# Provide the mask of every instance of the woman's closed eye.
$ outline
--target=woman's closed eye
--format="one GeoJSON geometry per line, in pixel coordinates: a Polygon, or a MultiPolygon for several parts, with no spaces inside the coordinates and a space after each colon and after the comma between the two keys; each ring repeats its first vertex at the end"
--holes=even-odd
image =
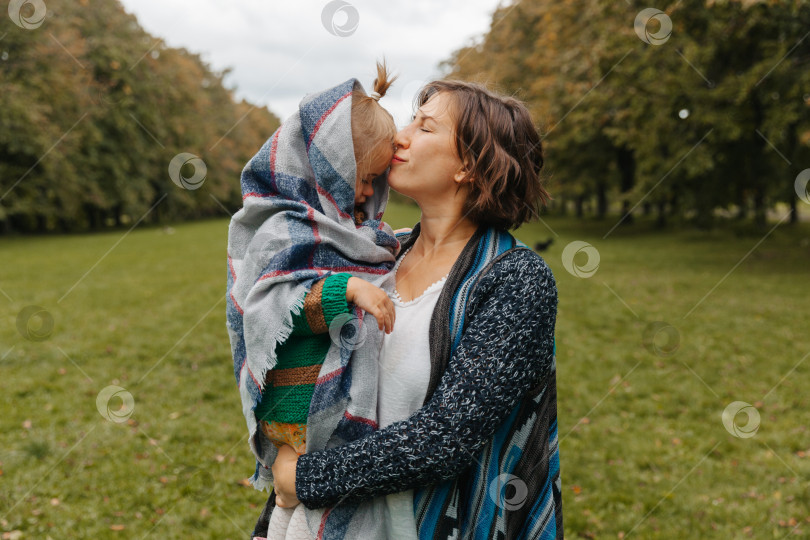
{"type": "Polygon", "coordinates": [[[412,123],[416,122],[419,126],[420,131],[426,132],[430,133],[433,130],[426,128],[426,122],[433,120],[433,118],[428,116],[421,116],[413,115],[411,119],[412,123]]]}

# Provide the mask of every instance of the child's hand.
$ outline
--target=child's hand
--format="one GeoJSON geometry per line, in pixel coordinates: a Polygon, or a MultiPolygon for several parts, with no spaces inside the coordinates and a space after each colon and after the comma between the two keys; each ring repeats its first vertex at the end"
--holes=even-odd
{"type": "Polygon", "coordinates": [[[291,446],[285,444],[279,450],[276,458],[272,466],[272,470],[274,479],[274,490],[276,494],[276,505],[283,508],[293,508],[299,504],[299,500],[297,499],[295,483],[297,462],[299,456],[291,446]]]}
{"type": "Polygon", "coordinates": [[[395,317],[395,311],[393,303],[384,290],[360,278],[354,277],[350,277],[347,283],[346,296],[347,301],[356,305],[376,318],[380,330],[384,329],[386,333],[390,333],[393,329],[395,317]]]}

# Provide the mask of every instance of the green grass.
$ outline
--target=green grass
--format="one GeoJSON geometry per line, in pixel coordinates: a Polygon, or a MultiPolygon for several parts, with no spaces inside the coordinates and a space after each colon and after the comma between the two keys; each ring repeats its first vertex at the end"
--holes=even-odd
{"type": "MultiPolygon", "coordinates": [[[[810,491],[805,480],[810,472],[809,361],[799,363],[810,351],[809,228],[778,228],[730,273],[763,236],[730,232],[658,232],[621,228],[602,238],[614,223],[545,218],[514,233],[527,244],[554,236],[554,245],[543,255],[556,276],[560,299],[557,326],[558,397],[565,526],[568,538],[776,538],[805,536],[810,530],[810,491]],[[753,403],[762,417],[758,432],[751,438],[735,438],[722,426],[721,413],[733,400],[753,403]],[[599,252],[601,265],[591,278],[576,278],[562,267],[562,249],[573,240],[589,241],[599,252]],[[644,330],[655,320],[671,325],[678,337],[677,350],[669,356],[657,354],[643,343],[644,330]]],[[[173,235],[156,228],[66,237],[26,237],[0,240],[0,300],[4,321],[0,333],[0,532],[22,531],[22,538],[246,538],[265,498],[242,482],[253,470],[234,380],[224,319],[225,251],[228,219],[175,225],[173,235]],[[98,392],[110,385],[124,387],[134,398],[133,415],[120,424],[106,420],[96,407],[98,392]],[[52,334],[43,341],[25,340],[17,330],[17,315],[28,305],[42,306],[54,319],[52,334]]],[[[390,205],[386,218],[395,228],[412,225],[419,217],[414,206],[390,205]]],[[[124,403],[118,396],[109,401],[112,414],[124,403]]],[[[653,340],[658,348],[667,346],[663,332],[653,340]]]]}

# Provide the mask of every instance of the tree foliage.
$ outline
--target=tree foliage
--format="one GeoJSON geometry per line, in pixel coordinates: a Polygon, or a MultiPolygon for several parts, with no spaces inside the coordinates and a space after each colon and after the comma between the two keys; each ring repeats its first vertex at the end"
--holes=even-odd
{"type": "MultiPolygon", "coordinates": [[[[235,209],[241,206],[239,177],[242,167],[280,123],[268,109],[237,100],[223,82],[226,72],[215,72],[197,55],[183,49],[171,48],[142,29],[133,15],[126,13],[117,0],[48,0],[46,18],[39,28],[22,29],[8,17],[0,17],[0,94],[4,103],[0,109],[0,233],[36,231],[74,231],[145,222],[174,221],[226,214],[222,207],[235,209]],[[168,170],[171,159],[183,151],[200,157],[208,169],[203,186],[195,190],[183,189],[171,181],[168,170]]],[[[194,168],[187,167],[181,171],[190,176],[194,168]]]]}
{"type": "MultiPolygon", "coordinates": [[[[520,0],[495,10],[489,31],[480,42],[456,51],[446,63],[451,77],[484,82],[525,100],[542,129],[553,192],[560,201],[574,201],[579,212],[588,203],[601,218],[608,212],[609,197],[619,204],[626,223],[641,211],[657,210],[659,223],[671,216],[688,217],[701,226],[710,226],[717,211],[733,209],[739,218],[752,214],[758,226],[765,226],[766,210],[778,202],[789,203],[795,221],[797,197],[793,182],[800,171],[810,166],[810,2],[804,0],[782,1],[722,1],[682,0],[657,5],[673,26],[670,35],[657,44],[647,43],[636,33],[635,17],[650,4],[638,1],[585,0],[580,2],[551,0],[520,0]]],[[[659,17],[638,28],[642,36],[664,34],[659,17]]]]}

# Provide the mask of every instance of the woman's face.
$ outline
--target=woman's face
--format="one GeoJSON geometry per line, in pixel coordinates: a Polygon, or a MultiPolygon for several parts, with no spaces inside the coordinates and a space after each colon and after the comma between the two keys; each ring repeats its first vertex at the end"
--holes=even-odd
{"type": "Polygon", "coordinates": [[[461,178],[460,173],[462,164],[456,152],[453,122],[450,113],[452,105],[452,97],[443,92],[434,95],[423,105],[419,108],[410,124],[397,133],[395,137],[396,151],[391,161],[391,167],[388,178],[390,187],[400,193],[412,198],[420,203],[432,201],[438,202],[454,198],[456,190],[456,177],[461,178]]]}

